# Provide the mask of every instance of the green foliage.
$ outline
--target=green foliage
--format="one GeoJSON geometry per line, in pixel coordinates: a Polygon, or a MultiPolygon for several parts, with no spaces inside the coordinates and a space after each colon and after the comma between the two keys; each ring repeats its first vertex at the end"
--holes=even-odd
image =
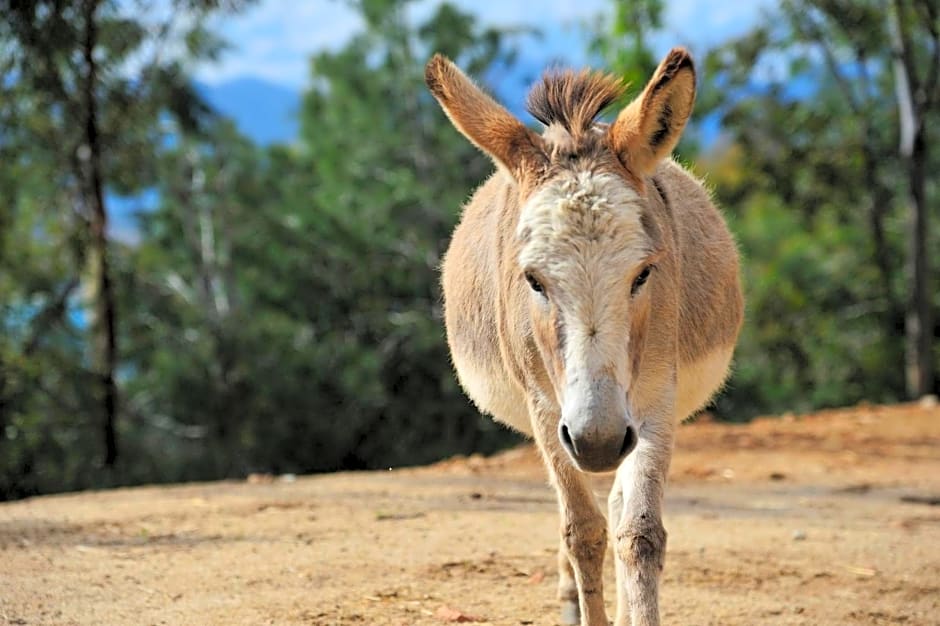
{"type": "MultiPolygon", "coordinates": [[[[1,2],[0,93],[0,408],[0,499],[51,491],[142,482],[239,477],[249,472],[307,472],[424,463],[452,453],[495,450],[516,438],[473,410],[452,375],[443,334],[437,268],[464,199],[494,166],[454,131],[423,86],[423,61],[432,50],[443,51],[476,77],[514,61],[509,31],[481,28],[473,17],[445,3],[418,26],[407,22],[405,0],[352,0],[365,29],[339,50],[314,55],[296,144],[264,148],[254,145],[197,99],[187,72],[195,58],[215,58],[224,47],[203,22],[212,11],[239,9],[244,2],[178,1],[173,6],[191,12],[184,32],[145,27],[139,3],[100,2],[100,120],[104,179],[110,193],[157,192],[159,207],[141,214],[135,241],[110,243],[119,318],[120,439],[124,453],[113,471],[98,466],[101,430],[89,328],[85,271],[89,240],[83,194],[81,72],[72,64],[81,29],[80,2],[1,2]],[[180,53],[146,64],[133,77],[123,67],[156,43],[180,53]]],[[[903,397],[904,240],[894,88],[887,30],[875,1],[791,0],[744,36],[699,59],[699,117],[716,114],[724,127],[720,145],[699,160],[740,241],[748,311],[733,377],[716,410],[723,419],[903,397]]],[[[613,3],[614,15],[599,31],[593,50],[638,90],[657,63],[648,43],[661,24],[663,2],[613,3]]],[[[915,61],[928,63],[930,31],[919,31],[915,61]]],[[[936,183],[927,188],[936,207],[936,183]]]]}
{"type": "MultiPolygon", "coordinates": [[[[892,401],[904,398],[904,315],[909,305],[905,242],[904,161],[897,155],[898,118],[887,25],[879,2],[788,0],[752,32],[711,52],[706,60],[700,107],[721,117],[726,147],[712,153],[699,168],[712,173],[711,184],[733,219],[744,257],[748,317],[737,358],[737,371],[718,407],[722,414],[745,417],[761,412],[803,410],[868,401],[892,401]]],[[[934,267],[940,260],[937,245],[931,247],[934,267]]],[[[921,52],[930,46],[927,36],[917,42],[921,52]]],[[[936,187],[928,190],[936,216],[936,187]]]]}
{"type": "Polygon", "coordinates": [[[300,112],[301,138],[291,147],[258,148],[244,139],[226,121],[213,121],[195,135],[178,124],[179,134],[155,164],[160,208],[141,217],[140,241],[120,256],[125,426],[120,435],[135,455],[122,469],[123,475],[168,480],[238,476],[254,471],[305,472],[422,463],[453,453],[492,450],[516,439],[473,409],[453,378],[443,334],[438,277],[439,260],[468,191],[492,170],[492,165],[453,130],[423,86],[423,65],[414,52],[447,40],[454,56],[469,67],[485,68],[511,54],[497,31],[479,31],[472,19],[446,4],[415,30],[404,22],[400,2],[363,4],[368,28],[340,51],[318,54],[311,62],[312,87],[300,112]]]}
{"type": "Polygon", "coordinates": [[[900,349],[894,337],[884,337],[879,326],[880,303],[873,285],[877,285],[877,270],[871,263],[871,244],[864,229],[841,222],[831,207],[820,208],[810,217],[804,217],[771,193],[753,193],[735,207],[732,225],[742,251],[743,282],[746,287],[747,317],[737,353],[735,370],[727,391],[718,399],[717,410],[725,418],[744,419],[756,413],[779,413],[789,411],[809,411],[822,407],[843,405],[872,397],[872,390],[882,390],[881,402],[897,400],[896,391],[903,382],[896,368],[885,368],[885,355],[900,359],[900,349]]]}
{"type": "Polygon", "coordinates": [[[145,479],[130,465],[114,472],[98,467],[103,431],[100,390],[101,376],[94,361],[101,348],[98,284],[91,278],[104,254],[100,241],[93,252],[93,223],[101,219],[94,204],[99,179],[113,193],[135,193],[155,183],[157,146],[165,139],[168,122],[195,131],[209,110],[199,102],[181,68],[182,59],[171,52],[175,42],[201,32],[204,17],[215,3],[188,1],[187,27],[174,29],[128,16],[126,4],[99,0],[0,1],[0,153],[4,166],[0,172],[0,264],[0,398],[0,498],[145,479]],[[136,61],[142,69],[138,75],[130,76],[126,67],[136,61]],[[95,155],[89,136],[96,138],[95,155]]]}
{"type": "Polygon", "coordinates": [[[599,54],[609,69],[624,78],[625,82],[632,87],[632,91],[637,93],[656,69],[659,59],[654,56],[649,44],[649,37],[655,32],[662,28],[662,16],[664,5],[663,0],[614,0],[612,15],[604,15],[598,18],[595,30],[599,33],[592,42],[592,50],[599,54]]]}

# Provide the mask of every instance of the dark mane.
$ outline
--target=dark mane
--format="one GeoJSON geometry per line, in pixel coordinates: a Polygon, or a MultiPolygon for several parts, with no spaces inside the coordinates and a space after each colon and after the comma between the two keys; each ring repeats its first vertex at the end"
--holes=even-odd
{"type": "Polygon", "coordinates": [[[585,69],[577,72],[570,70],[549,70],[543,76],[541,82],[535,84],[529,92],[526,102],[526,107],[530,114],[547,126],[553,123],[561,123],[572,135],[577,135],[589,128],[597,116],[606,108],[622,96],[625,90],[625,86],[620,79],[610,74],[585,69]]]}

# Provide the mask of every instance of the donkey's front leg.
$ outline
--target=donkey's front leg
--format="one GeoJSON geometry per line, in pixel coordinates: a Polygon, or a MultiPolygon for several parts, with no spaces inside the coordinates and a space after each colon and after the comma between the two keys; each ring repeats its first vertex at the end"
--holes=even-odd
{"type": "Polygon", "coordinates": [[[621,498],[611,498],[611,505],[620,504],[623,508],[614,528],[614,550],[617,561],[618,604],[616,626],[659,626],[658,586],[664,563],[666,540],[666,532],[662,523],[662,502],[673,446],[674,433],[671,425],[656,433],[653,429],[641,433],[637,447],[618,470],[616,486],[623,490],[621,498]],[[624,606],[625,599],[629,606],[624,606]]]}
{"type": "Polygon", "coordinates": [[[580,616],[579,593],[574,571],[569,555],[569,551],[563,536],[559,544],[558,558],[558,570],[559,574],[558,589],[558,597],[561,607],[561,624],[572,626],[580,624],[580,616]]]}
{"type": "Polygon", "coordinates": [[[548,468],[551,481],[557,492],[561,517],[561,552],[559,556],[560,576],[559,594],[561,602],[563,624],[578,623],[576,612],[572,610],[570,588],[565,579],[572,571],[577,585],[580,617],[580,623],[584,626],[608,626],[603,594],[603,562],[607,548],[607,523],[597,504],[595,497],[584,475],[574,467],[561,445],[556,432],[558,421],[557,416],[542,414],[535,419],[536,440],[548,468]],[[562,560],[566,553],[570,570],[562,560]]]}
{"type": "MultiPolygon", "coordinates": [[[[568,466],[554,469],[555,484],[560,504],[562,545],[566,551],[577,585],[581,624],[585,626],[608,626],[603,593],[603,563],[608,544],[606,520],[597,505],[593,494],[584,476],[562,457],[561,461],[568,466]]],[[[566,604],[566,599],[562,598],[562,617],[569,623],[576,623],[570,603],[566,604]]]]}

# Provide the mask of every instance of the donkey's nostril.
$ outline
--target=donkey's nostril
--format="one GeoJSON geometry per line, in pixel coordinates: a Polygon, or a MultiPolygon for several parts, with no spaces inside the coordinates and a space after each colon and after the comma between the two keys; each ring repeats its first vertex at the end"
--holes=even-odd
{"type": "Polygon", "coordinates": [[[563,445],[568,449],[572,451],[574,450],[574,446],[568,429],[565,424],[561,424],[560,429],[560,435],[563,445]]]}
{"type": "Polygon", "coordinates": [[[624,457],[632,451],[637,441],[636,432],[633,427],[628,426],[624,438],[619,454],[620,457],[624,457]]]}

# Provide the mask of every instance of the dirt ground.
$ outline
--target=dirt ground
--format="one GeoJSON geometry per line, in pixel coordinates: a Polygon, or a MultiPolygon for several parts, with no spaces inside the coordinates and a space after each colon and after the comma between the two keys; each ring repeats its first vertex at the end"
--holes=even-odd
{"type": "MultiPolygon", "coordinates": [[[[38,498],[0,505],[0,624],[444,624],[452,622],[555,625],[555,559],[557,520],[554,500],[532,448],[524,447],[488,459],[456,458],[427,468],[303,477],[254,477],[247,481],[129,489],[38,498]]],[[[741,427],[703,421],[681,426],[664,519],[669,538],[661,601],[665,625],[940,625],[940,409],[920,404],[891,407],[864,406],[812,415],[759,420],[741,427]]],[[[612,615],[613,575],[606,585],[612,615]]]]}

